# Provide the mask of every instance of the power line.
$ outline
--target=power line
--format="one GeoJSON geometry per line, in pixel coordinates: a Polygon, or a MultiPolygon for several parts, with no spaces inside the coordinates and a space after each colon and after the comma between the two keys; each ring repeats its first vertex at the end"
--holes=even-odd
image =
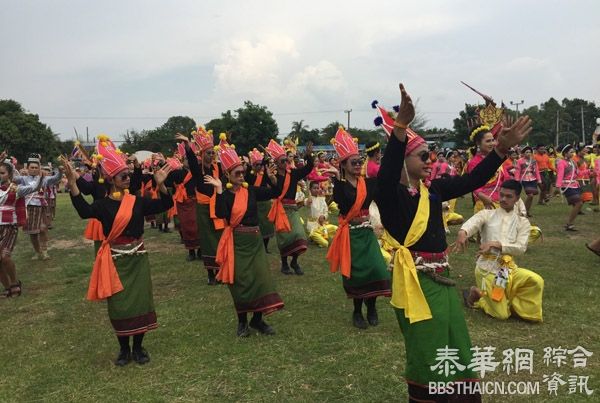
{"type": "MultiPolygon", "coordinates": [[[[90,116],[47,116],[41,115],[39,118],[49,120],[166,120],[173,116],[90,116]]],[[[273,112],[273,116],[282,116],[305,115],[313,114],[336,113],[347,113],[347,109],[340,109],[338,110],[303,111],[295,112],[273,112]]],[[[428,114],[449,114],[456,115],[460,112],[454,111],[421,111],[421,113],[428,114]]],[[[371,112],[375,113],[373,109],[352,109],[352,112],[371,112]]],[[[214,119],[216,116],[194,116],[198,119],[214,119]]]]}

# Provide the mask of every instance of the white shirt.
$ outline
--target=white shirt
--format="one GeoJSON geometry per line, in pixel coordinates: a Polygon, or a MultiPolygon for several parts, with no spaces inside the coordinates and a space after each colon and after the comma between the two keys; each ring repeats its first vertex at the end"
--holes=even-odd
{"type": "Polygon", "coordinates": [[[516,205],[510,213],[501,208],[490,210],[483,210],[477,213],[462,225],[461,229],[467,232],[468,238],[480,232],[482,243],[497,241],[502,244],[502,249],[501,253],[513,256],[522,254],[526,252],[531,226],[528,219],[517,214],[516,205]]]}

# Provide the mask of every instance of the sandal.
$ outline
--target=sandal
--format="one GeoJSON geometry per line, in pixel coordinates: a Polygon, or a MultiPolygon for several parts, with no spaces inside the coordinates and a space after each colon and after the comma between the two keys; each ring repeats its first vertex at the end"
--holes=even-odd
{"type": "Polygon", "coordinates": [[[588,243],[585,243],[586,248],[598,256],[600,256],[600,251],[594,249],[590,247],[588,243]]]}
{"type": "Polygon", "coordinates": [[[0,298],[10,298],[12,296],[10,288],[6,288],[3,292],[0,293],[0,298]]]}
{"type": "Polygon", "coordinates": [[[22,282],[19,280],[17,283],[10,286],[10,296],[20,296],[22,293],[22,282]]]}
{"type": "Polygon", "coordinates": [[[565,225],[565,230],[567,231],[576,232],[578,231],[573,224],[567,224],[569,225],[565,225]]]}

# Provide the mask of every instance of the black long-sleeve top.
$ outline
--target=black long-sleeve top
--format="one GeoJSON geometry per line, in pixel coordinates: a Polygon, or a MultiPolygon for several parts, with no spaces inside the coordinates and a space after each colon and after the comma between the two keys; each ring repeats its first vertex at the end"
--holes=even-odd
{"type": "MultiPolygon", "coordinates": [[[[258,217],[257,201],[264,201],[272,199],[274,190],[266,187],[262,187],[248,186],[248,204],[246,212],[241,222],[241,225],[248,226],[258,226],[259,222],[258,217]]],[[[217,194],[216,201],[215,213],[217,217],[229,220],[231,215],[231,211],[233,207],[235,195],[233,192],[227,190],[220,194],[217,194]]]]}
{"type": "MultiPolygon", "coordinates": [[[[341,216],[346,216],[356,200],[357,190],[352,184],[347,181],[338,180],[336,177],[332,177],[333,185],[333,200],[337,203],[339,210],[341,216]]],[[[377,178],[364,178],[367,192],[365,200],[362,205],[361,210],[368,210],[371,203],[376,197],[377,187],[377,178]]]]}
{"type": "MultiPolygon", "coordinates": [[[[288,189],[286,193],[283,198],[286,199],[295,200],[296,195],[296,191],[298,182],[307,176],[312,170],[314,166],[314,162],[312,156],[307,155],[305,158],[306,163],[303,167],[299,168],[291,169],[290,176],[290,184],[288,189]]],[[[282,193],[285,180],[285,171],[283,174],[279,173],[277,177],[277,183],[275,186],[276,191],[274,197],[279,197],[282,193]]]]}
{"type": "Polygon", "coordinates": [[[134,169],[130,179],[130,184],[129,189],[131,194],[138,194],[142,187],[142,177],[143,173],[142,168],[138,166],[139,167],[134,167],[134,169]]]}
{"type": "MultiPolygon", "coordinates": [[[[185,167],[177,170],[170,172],[165,182],[165,186],[170,188],[174,188],[174,187],[183,183],[186,176],[189,171],[185,167]]],[[[195,198],[195,194],[196,186],[195,182],[193,178],[187,182],[184,186],[186,193],[189,198],[195,198]]]]}
{"type": "Polygon", "coordinates": [[[109,192],[109,188],[107,183],[98,183],[97,179],[93,176],[91,181],[87,181],[82,175],[76,179],[76,184],[81,193],[85,195],[91,195],[94,201],[105,198],[109,192]]]}
{"type": "MultiPolygon", "coordinates": [[[[168,210],[173,206],[173,201],[171,196],[159,192],[160,198],[153,200],[148,198],[137,196],[134,204],[132,216],[127,226],[121,235],[134,238],[139,238],[143,235],[144,229],[144,216],[158,214],[168,210]]],[[[106,197],[95,201],[90,205],[83,197],[81,192],[76,196],[71,196],[71,200],[73,205],[82,219],[95,218],[102,222],[103,232],[106,238],[109,234],[121,202],[106,197]]]]}
{"type": "MultiPolygon", "coordinates": [[[[254,185],[256,181],[257,177],[257,171],[250,165],[248,165],[245,175],[245,179],[250,185],[254,185]]],[[[267,175],[266,171],[266,167],[262,166],[259,169],[259,171],[263,171],[263,178],[260,187],[274,187],[269,176],[267,175]]]]}
{"type": "MultiPolygon", "coordinates": [[[[383,226],[398,242],[403,243],[417,211],[419,194],[411,195],[407,186],[399,183],[401,174],[404,164],[404,159],[407,143],[400,141],[392,134],[386,148],[377,178],[379,191],[376,198],[383,226]]],[[[433,180],[429,188],[430,208],[429,219],[426,230],[420,240],[408,249],[415,251],[428,252],[441,252],[447,249],[446,237],[442,217],[442,202],[467,194],[484,185],[494,174],[504,160],[494,150],[469,174],[433,180]]]]}
{"type": "MultiPolygon", "coordinates": [[[[214,187],[212,185],[204,183],[204,179],[201,167],[197,158],[195,154],[187,142],[185,148],[186,153],[186,157],[188,161],[189,169],[192,174],[195,186],[195,190],[209,197],[212,197],[214,191],[214,187]]],[[[213,167],[212,165],[209,167],[204,167],[204,174],[213,176],[213,167]]],[[[217,177],[220,178],[224,175],[220,164],[217,164],[217,170],[218,172],[217,177]]]]}
{"type": "Polygon", "coordinates": [[[142,186],[144,186],[149,182],[153,183],[152,184],[152,188],[154,188],[156,187],[156,183],[154,179],[153,174],[149,173],[144,173],[146,174],[142,174],[141,180],[142,186]]]}

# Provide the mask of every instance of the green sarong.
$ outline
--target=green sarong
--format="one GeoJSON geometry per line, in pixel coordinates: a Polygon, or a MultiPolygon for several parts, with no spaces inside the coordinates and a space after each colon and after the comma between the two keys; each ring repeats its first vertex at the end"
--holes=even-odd
{"type": "MultiPolygon", "coordinates": [[[[432,314],[432,319],[420,321],[411,324],[404,314],[404,310],[395,308],[397,319],[404,337],[407,363],[405,376],[408,383],[416,384],[427,387],[429,382],[445,382],[476,379],[476,375],[467,367],[471,361],[471,343],[463,311],[463,306],[455,287],[440,284],[418,271],[418,278],[423,292],[432,314]],[[438,349],[443,349],[446,348],[459,350],[453,355],[459,364],[465,367],[461,370],[457,367],[452,369],[455,373],[446,375],[443,370],[444,364],[432,370],[440,361],[435,359],[438,355],[438,349]]],[[[448,277],[448,270],[440,274],[448,277]]]]}
{"type": "MultiPolygon", "coordinates": [[[[158,327],[153,300],[152,285],[148,255],[144,253],[117,257],[114,261],[119,277],[124,289],[107,299],[108,314],[117,336],[126,336],[144,333],[158,327]]],[[[117,246],[117,249],[126,249],[125,247],[117,246]]]]}
{"type": "Polygon", "coordinates": [[[260,231],[262,235],[262,238],[269,238],[273,237],[275,233],[274,224],[268,220],[267,216],[270,210],[272,205],[272,201],[257,201],[258,213],[259,225],[260,231]]]}
{"type": "Polygon", "coordinates": [[[351,269],[351,278],[342,277],[344,290],[349,298],[370,298],[380,296],[391,296],[390,273],[384,260],[376,237],[371,228],[366,227],[350,229],[351,269]]]}
{"type": "Polygon", "coordinates": [[[213,221],[210,217],[210,210],[209,205],[203,204],[196,204],[196,219],[198,231],[198,235],[203,262],[206,269],[216,270],[220,269],[215,260],[217,247],[223,230],[216,230],[213,221]]]}
{"type": "Polygon", "coordinates": [[[291,227],[291,232],[276,232],[277,242],[281,257],[285,257],[293,255],[299,255],[305,252],[308,248],[308,244],[304,228],[301,222],[297,207],[290,205],[284,205],[284,208],[291,227]]]}
{"type": "Polygon", "coordinates": [[[269,270],[269,264],[259,231],[252,233],[234,231],[234,251],[235,257],[234,272],[234,283],[229,287],[237,313],[252,312],[260,312],[267,314],[283,308],[284,304],[277,292],[269,270]]]}

